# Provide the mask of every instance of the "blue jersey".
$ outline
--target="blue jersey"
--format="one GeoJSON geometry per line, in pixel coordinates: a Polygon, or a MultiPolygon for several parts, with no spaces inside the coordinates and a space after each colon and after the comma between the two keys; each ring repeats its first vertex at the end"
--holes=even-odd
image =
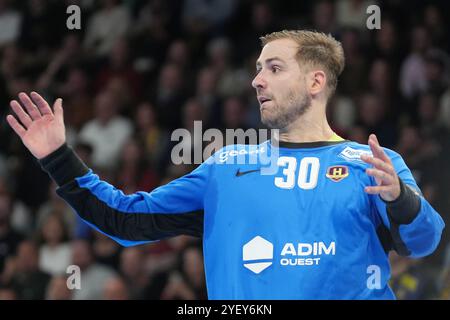
{"type": "Polygon", "coordinates": [[[361,161],[360,154],[371,152],[368,146],[349,141],[290,144],[285,143],[275,147],[268,141],[259,145],[234,145],[223,148],[192,172],[150,192],[138,192],[128,196],[102,180],[90,170],[67,159],[69,151],[61,149],[43,163],[44,168],[53,176],[60,186],[57,191],[88,224],[125,246],[140,244],[182,234],[202,237],[207,290],[210,299],[395,299],[394,294],[387,284],[390,278],[389,251],[394,249],[400,254],[412,257],[423,257],[433,252],[438,245],[444,224],[440,216],[423,197],[410,171],[398,153],[385,149],[403,183],[420,194],[420,210],[409,224],[400,224],[393,221],[386,209],[386,203],[377,195],[369,195],[364,190],[365,186],[376,185],[374,179],[366,174],[367,164],[361,161]],[[275,154],[272,172],[266,172],[266,159],[275,154]]]}

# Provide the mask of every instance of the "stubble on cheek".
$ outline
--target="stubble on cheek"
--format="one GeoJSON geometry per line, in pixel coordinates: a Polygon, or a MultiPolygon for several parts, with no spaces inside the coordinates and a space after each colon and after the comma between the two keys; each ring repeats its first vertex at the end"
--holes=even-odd
{"type": "Polygon", "coordinates": [[[284,97],[282,97],[278,100],[281,104],[274,103],[268,108],[264,108],[261,111],[261,119],[263,123],[272,129],[282,129],[287,127],[294,121],[304,114],[309,108],[311,104],[311,98],[304,93],[298,92],[291,88],[284,97]]]}

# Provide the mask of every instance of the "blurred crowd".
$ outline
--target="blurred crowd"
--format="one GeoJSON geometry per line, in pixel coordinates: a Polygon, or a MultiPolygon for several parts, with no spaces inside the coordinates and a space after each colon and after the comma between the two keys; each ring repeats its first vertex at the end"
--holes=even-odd
{"type": "MultiPolygon", "coordinates": [[[[192,165],[174,165],[170,159],[172,130],[182,127],[192,132],[194,120],[202,121],[203,128],[236,129],[261,128],[258,103],[251,85],[260,48],[259,36],[282,29],[313,29],[331,34],[341,41],[345,52],[346,64],[335,95],[329,104],[328,117],[333,129],[341,136],[365,144],[369,133],[375,133],[383,146],[393,149],[402,155],[427,199],[450,226],[450,74],[449,70],[450,28],[444,16],[450,6],[446,1],[376,1],[354,0],[321,1],[197,0],[86,0],[72,1],[52,0],[0,1],[0,299],[206,299],[201,240],[182,236],[136,247],[124,248],[100,233],[89,228],[55,193],[56,187],[8,126],[4,118],[9,112],[9,102],[20,92],[37,91],[50,101],[62,96],[68,141],[84,161],[102,178],[128,194],[141,190],[150,191],[192,170],[192,165]],[[376,3],[381,7],[381,30],[368,30],[366,7],[376,3]],[[81,7],[81,30],[68,30],[66,7],[75,3],[81,7]],[[81,290],[69,290],[66,284],[68,277],[67,266],[74,264],[81,268],[81,290]]],[[[438,250],[431,256],[417,260],[392,255],[392,286],[399,299],[450,299],[450,232],[447,226],[438,250]]]]}

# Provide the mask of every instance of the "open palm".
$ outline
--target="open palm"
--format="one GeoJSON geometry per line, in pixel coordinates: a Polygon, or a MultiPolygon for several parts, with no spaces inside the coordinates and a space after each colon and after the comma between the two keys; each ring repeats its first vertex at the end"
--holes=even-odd
{"type": "Polygon", "coordinates": [[[11,101],[10,105],[18,119],[11,115],[7,115],[7,121],[12,128],[21,139],[23,143],[36,158],[41,159],[50,154],[64,144],[66,140],[65,135],[65,129],[63,117],[62,99],[58,98],[55,102],[52,110],[46,100],[41,97],[38,93],[32,92],[29,97],[26,93],[19,93],[19,99],[22,104],[15,100],[11,101]]]}

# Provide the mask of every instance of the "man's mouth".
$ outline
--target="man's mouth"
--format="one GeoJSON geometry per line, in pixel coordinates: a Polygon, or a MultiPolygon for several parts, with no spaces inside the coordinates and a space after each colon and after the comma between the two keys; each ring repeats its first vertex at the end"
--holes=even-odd
{"type": "Polygon", "coordinates": [[[270,101],[272,100],[268,98],[263,96],[259,96],[258,99],[258,100],[260,104],[261,105],[262,105],[266,102],[270,101]]]}

